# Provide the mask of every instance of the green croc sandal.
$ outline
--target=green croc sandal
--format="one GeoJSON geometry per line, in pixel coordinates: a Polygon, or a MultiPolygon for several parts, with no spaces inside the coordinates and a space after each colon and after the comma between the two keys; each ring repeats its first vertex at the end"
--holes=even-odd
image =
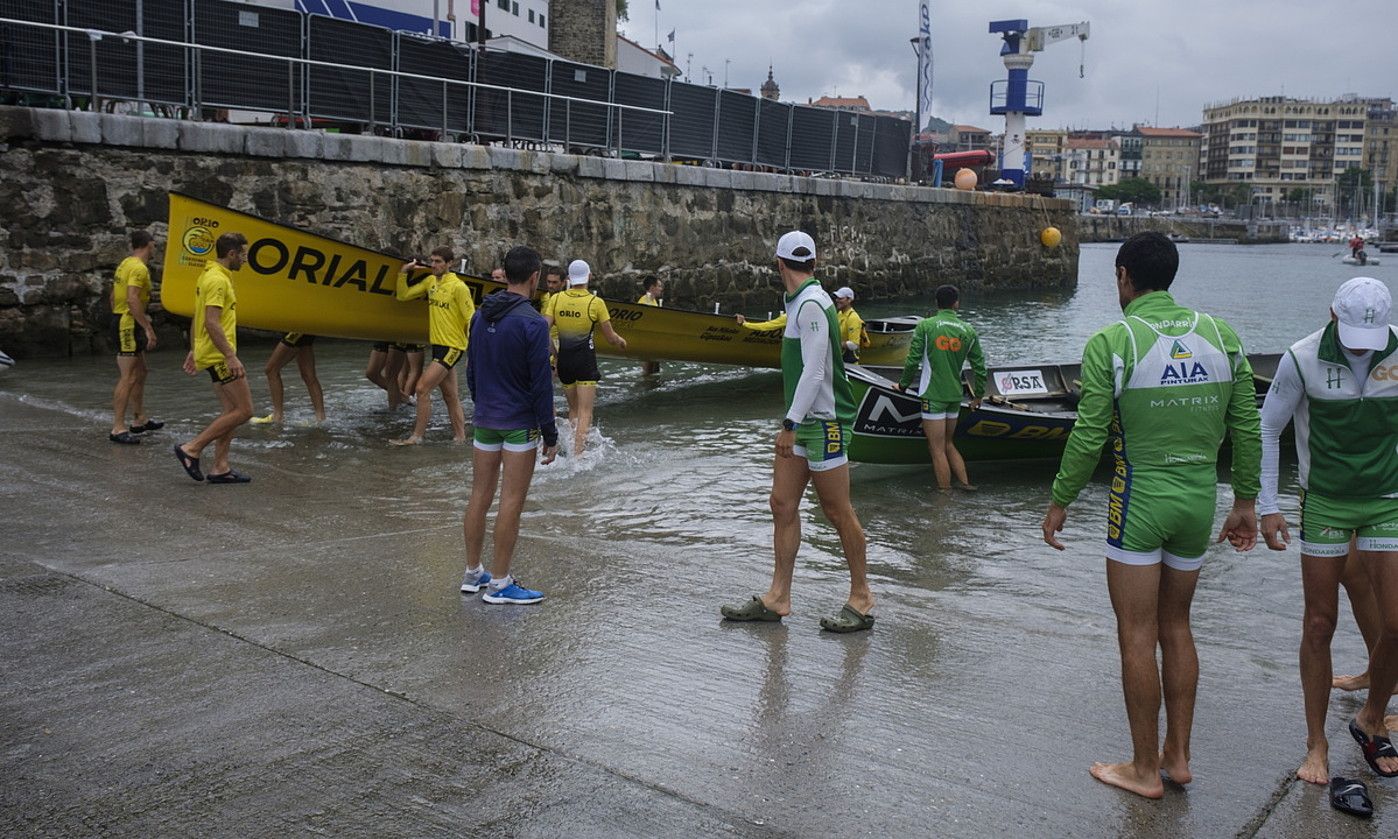
{"type": "Polygon", "coordinates": [[[720,612],[724,619],[737,621],[781,622],[782,616],[766,607],[758,596],[753,596],[750,601],[739,605],[725,605],[721,607],[720,612]]]}
{"type": "Polygon", "coordinates": [[[874,625],[875,619],[872,615],[863,614],[846,604],[835,618],[821,618],[820,625],[822,629],[834,633],[849,633],[868,630],[874,625]]]}

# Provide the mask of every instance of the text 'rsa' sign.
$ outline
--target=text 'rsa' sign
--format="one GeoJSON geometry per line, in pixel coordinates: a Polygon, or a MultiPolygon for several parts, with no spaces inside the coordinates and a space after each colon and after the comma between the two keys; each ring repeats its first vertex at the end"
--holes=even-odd
{"type": "Polygon", "coordinates": [[[1018,370],[998,372],[994,374],[994,378],[997,389],[1002,396],[1011,396],[1042,395],[1049,393],[1042,374],[1041,370],[1018,370]]]}

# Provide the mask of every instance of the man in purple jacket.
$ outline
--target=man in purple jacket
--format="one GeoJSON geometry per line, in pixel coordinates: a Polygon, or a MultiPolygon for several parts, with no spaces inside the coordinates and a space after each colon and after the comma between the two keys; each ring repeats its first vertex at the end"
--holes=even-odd
{"type": "Polygon", "coordinates": [[[557,452],[548,322],[529,304],[539,281],[542,260],[534,249],[518,245],[507,253],[504,265],[507,289],[488,295],[473,318],[467,354],[467,382],[475,406],[472,491],[464,520],[464,535],[468,565],[460,588],[465,594],[486,590],[482,598],[487,604],[524,605],[540,603],[544,593],[523,587],[509,573],[519,529],[520,517],[535,467],[536,451],[543,440],[542,464],[551,464],[557,452]],[[494,500],[498,483],[502,489],[494,530],[494,552],[491,572],[482,567],[486,515],[494,500]]]}

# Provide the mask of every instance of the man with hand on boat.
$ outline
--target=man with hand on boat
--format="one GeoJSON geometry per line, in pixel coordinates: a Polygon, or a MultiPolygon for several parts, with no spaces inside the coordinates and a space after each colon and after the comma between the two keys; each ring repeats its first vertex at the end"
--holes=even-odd
{"type": "Polygon", "coordinates": [[[858,363],[860,349],[870,346],[870,340],[863,320],[853,308],[855,293],[850,287],[840,287],[833,296],[837,311],[837,317],[842,345],[842,354],[844,362],[848,364],[858,363]]]}
{"type": "Polygon", "coordinates": [[[611,345],[624,350],[628,343],[614,330],[605,301],[587,289],[591,274],[590,267],[584,260],[575,260],[568,265],[569,289],[551,296],[545,316],[551,328],[556,327],[558,335],[557,372],[565,391],[574,438],[571,456],[583,454],[592,419],[597,386],[601,378],[597,363],[593,334],[598,328],[611,345]]]}
{"type": "Polygon", "coordinates": [[[1211,534],[1217,495],[1216,459],[1226,434],[1231,440],[1234,501],[1217,541],[1228,540],[1239,552],[1253,549],[1257,533],[1255,502],[1259,489],[1261,437],[1252,371],[1237,334],[1223,320],[1179,306],[1168,292],[1178,268],[1178,249],[1163,234],[1148,231],[1128,238],[1116,255],[1116,284],[1124,319],[1094,334],[1084,349],[1077,420],[1066,446],[1042,528],[1043,540],[1057,550],[1068,509],[1092,477],[1109,437],[1113,463],[1107,510],[1106,569],[1108,590],[1116,617],[1124,693],[1134,758],[1126,763],[1095,763],[1089,771],[1098,780],[1149,798],[1163,798],[1162,769],[1176,784],[1190,783],[1190,736],[1198,677],[1198,661],[1189,621],[1192,598],[1211,534]],[[1159,742],[1158,719],[1162,696],[1162,673],[1167,725],[1163,751],[1159,742]],[[1163,668],[1157,666],[1156,647],[1162,649],[1163,668]]]}
{"type": "Polygon", "coordinates": [[[812,237],[798,230],[782,235],[776,249],[777,268],[786,289],[787,326],[783,334],[781,355],[786,413],[777,437],[770,504],[773,515],[774,569],[768,592],[745,603],[722,606],[721,613],[727,620],[777,622],[791,612],[791,586],[801,535],[799,504],[808,484],[814,482],[823,513],[838,532],[851,578],[848,600],[837,617],[820,619],[822,629],[843,634],[872,628],[874,599],[866,577],[866,543],[863,529],[851,504],[847,450],[855,411],[853,396],[843,365],[837,318],[833,302],[814,277],[816,253],[812,237]]]}
{"type": "Polygon", "coordinates": [[[427,296],[431,360],[426,364],[415,386],[416,410],[415,425],[409,437],[391,442],[395,445],[415,445],[421,442],[431,416],[431,392],[440,388],[451,424],[454,442],[465,442],[464,409],[461,404],[456,366],[468,348],[469,327],[475,308],[470,290],[460,278],[447,268],[455,257],[450,248],[440,247],[433,250],[425,267],[415,259],[403,265],[397,280],[396,300],[407,301],[427,296]],[[409,272],[426,267],[430,275],[413,282],[409,272]]]}
{"type": "Polygon", "coordinates": [[[1304,606],[1300,669],[1307,724],[1307,754],[1296,775],[1304,781],[1323,785],[1329,781],[1328,748],[1325,726],[1332,681],[1331,643],[1338,612],[1338,591],[1353,538],[1377,605],[1378,638],[1370,651],[1368,699],[1348,727],[1372,770],[1384,777],[1398,776],[1398,752],[1390,741],[1383,714],[1398,678],[1398,329],[1390,325],[1391,295],[1384,282],[1361,276],[1342,284],[1333,298],[1328,325],[1293,345],[1280,360],[1262,412],[1261,533],[1270,550],[1284,550],[1291,538],[1277,501],[1280,437],[1288,422],[1294,422],[1301,488],[1301,557],[1304,606]]]}
{"type": "Polygon", "coordinates": [[[971,408],[979,408],[986,387],[987,369],[977,333],[972,326],[959,318],[959,290],[953,285],[942,285],[935,293],[938,312],[918,322],[897,390],[906,391],[921,370],[921,377],[916,394],[921,402],[922,429],[927,439],[939,492],[950,492],[953,475],[962,489],[972,490],[965,463],[954,442],[963,395],[962,370],[969,360],[973,373],[971,408]]]}
{"type": "MultiPolygon", "coordinates": [[[[637,301],[637,305],[660,307],[663,293],[663,284],[660,278],[652,276],[645,279],[643,283],[643,293],[637,301]]],[[[658,362],[652,361],[644,361],[642,365],[642,376],[649,376],[659,372],[660,366],[658,362]]]]}

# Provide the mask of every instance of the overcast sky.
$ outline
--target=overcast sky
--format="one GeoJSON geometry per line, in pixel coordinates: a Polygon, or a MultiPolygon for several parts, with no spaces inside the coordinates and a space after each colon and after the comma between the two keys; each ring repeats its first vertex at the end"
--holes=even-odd
{"type": "MultiPolygon", "coordinates": [[[[989,20],[1026,18],[1032,27],[1091,21],[1091,36],[1086,45],[1085,78],[1078,78],[1082,49],[1077,41],[1059,42],[1038,53],[1030,77],[1046,82],[1045,115],[1029,121],[1029,127],[1129,126],[1137,121],[1167,126],[1199,124],[1203,105],[1242,96],[1277,95],[1330,98],[1350,91],[1365,96],[1398,96],[1398,52],[1392,40],[1398,25],[1398,1],[1360,0],[1335,4],[1305,0],[1084,0],[1080,2],[997,0],[982,3],[931,0],[935,115],[949,120],[1002,130],[1003,120],[988,115],[988,83],[1006,75],[998,53],[1001,41],[987,32],[989,20]]],[[[661,44],[675,28],[677,61],[683,71],[692,52],[691,81],[703,83],[700,67],[707,66],[721,86],[727,58],[729,86],[756,88],[765,80],[770,60],[784,100],[801,102],[823,95],[865,95],[875,109],[912,110],[917,62],[908,39],[916,35],[918,0],[661,0],[658,14],[653,0],[630,0],[630,20],[620,25],[629,38],[652,47],[657,13],[661,44]]]]}

